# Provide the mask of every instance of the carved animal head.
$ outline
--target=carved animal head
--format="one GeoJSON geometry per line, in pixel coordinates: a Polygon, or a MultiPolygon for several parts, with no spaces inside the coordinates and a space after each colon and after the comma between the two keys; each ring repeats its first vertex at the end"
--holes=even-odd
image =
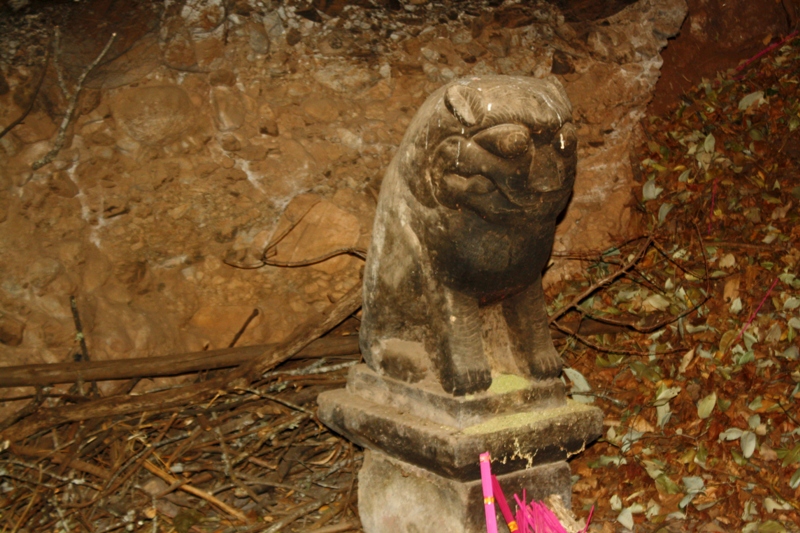
{"type": "Polygon", "coordinates": [[[492,222],[505,223],[521,215],[531,217],[554,217],[563,209],[569,197],[575,177],[577,140],[571,116],[572,110],[564,90],[556,79],[543,80],[530,78],[493,76],[459,80],[442,89],[434,98],[435,110],[428,110],[431,118],[417,130],[416,154],[425,153],[425,161],[418,169],[415,183],[411,183],[412,193],[424,204],[432,207],[434,203],[455,210],[467,209],[492,222]]]}

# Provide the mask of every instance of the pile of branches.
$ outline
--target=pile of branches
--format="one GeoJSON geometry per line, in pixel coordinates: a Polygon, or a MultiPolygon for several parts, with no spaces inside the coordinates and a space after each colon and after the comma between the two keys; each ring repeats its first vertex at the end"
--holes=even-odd
{"type": "Polygon", "coordinates": [[[261,346],[130,361],[123,367],[113,362],[91,362],[13,367],[3,374],[0,385],[34,385],[37,391],[28,406],[4,423],[0,437],[0,522],[4,531],[89,531],[99,533],[121,530],[267,532],[288,531],[293,524],[304,531],[333,532],[359,528],[355,512],[355,480],[362,456],[347,442],[328,432],[316,418],[313,405],[319,392],[344,385],[346,369],[360,361],[357,352],[356,336],[319,338],[359,309],[361,297],[358,287],[337,302],[318,323],[305,323],[285,342],[275,346],[261,346]],[[130,394],[139,377],[183,373],[196,367],[201,369],[190,382],[142,394],[130,394]],[[129,378],[115,391],[102,398],[93,380],[129,378]],[[68,394],[56,394],[40,383],[61,383],[76,380],[68,394]]]}

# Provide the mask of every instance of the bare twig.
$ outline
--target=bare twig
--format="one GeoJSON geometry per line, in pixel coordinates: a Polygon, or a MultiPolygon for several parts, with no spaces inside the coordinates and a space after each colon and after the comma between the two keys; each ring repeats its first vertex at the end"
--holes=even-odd
{"type": "Polygon", "coordinates": [[[551,325],[562,316],[572,309],[578,309],[579,304],[588,297],[599,289],[610,284],[617,279],[623,276],[635,266],[653,242],[653,236],[648,236],[645,243],[636,254],[616,271],[606,276],[595,282],[581,293],[573,298],[571,302],[554,313],[549,319],[551,325]]]}
{"type": "Polygon", "coordinates": [[[264,533],[277,533],[283,530],[286,526],[318,509],[323,506],[331,502],[335,497],[335,495],[324,500],[316,500],[303,505],[282,519],[275,522],[264,533]]]}
{"type": "Polygon", "coordinates": [[[245,321],[243,325],[234,337],[228,347],[233,348],[244,333],[247,329],[251,322],[257,317],[259,313],[259,309],[254,309],[253,311],[245,321]]]}
{"type": "Polygon", "coordinates": [[[295,261],[278,261],[270,259],[266,256],[262,259],[263,265],[273,266],[293,268],[296,267],[308,266],[326,261],[334,257],[341,255],[351,255],[364,260],[366,259],[366,250],[361,248],[340,248],[327,253],[307,260],[295,261]]]}
{"type": "MultiPolygon", "coordinates": [[[[220,509],[229,515],[243,522],[248,522],[247,517],[240,511],[231,507],[212,495],[188,483],[180,484],[180,490],[184,491],[207,501],[220,509]]],[[[147,470],[170,484],[176,483],[179,481],[171,475],[148,461],[144,461],[143,465],[147,470]]]]}
{"type": "Polygon", "coordinates": [[[83,72],[78,79],[73,94],[70,96],[66,91],[66,87],[63,81],[58,63],[58,56],[60,52],[60,31],[58,27],[55,28],[55,48],[56,55],[55,60],[60,79],[62,89],[65,93],[64,95],[68,100],[67,110],[59,128],[53,148],[44,156],[36,161],[32,165],[32,169],[37,170],[49,163],[54,159],[64,145],[66,132],[76,108],[79,95],[82,90],[85,79],[92,70],[97,66],[108,51],[116,38],[117,32],[113,33],[105,46],[95,59],[83,72]]]}

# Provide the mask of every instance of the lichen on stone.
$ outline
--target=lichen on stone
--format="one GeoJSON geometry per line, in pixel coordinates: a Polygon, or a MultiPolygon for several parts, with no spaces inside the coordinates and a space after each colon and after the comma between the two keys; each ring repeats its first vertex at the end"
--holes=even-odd
{"type": "Polygon", "coordinates": [[[510,374],[500,374],[494,378],[487,392],[499,395],[525,389],[530,386],[530,382],[528,380],[521,376],[510,374]]]}

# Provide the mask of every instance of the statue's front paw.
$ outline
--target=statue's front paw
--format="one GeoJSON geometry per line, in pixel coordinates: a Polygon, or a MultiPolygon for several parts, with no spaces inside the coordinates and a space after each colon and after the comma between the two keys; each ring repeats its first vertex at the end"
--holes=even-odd
{"type": "Polygon", "coordinates": [[[468,394],[481,392],[487,390],[490,386],[492,382],[491,371],[488,367],[465,370],[460,369],[449,376],[442,380],[442,387],[448,392],[456,396],[462,396],[468,394]]]}
{"type": "Polygon", "coordinates": [[[558,378],[562,368],[562,360],[558,353],[552,345],[550,347],[533,354],[533,357],[530,363],[530,369],[532,377],[539,379],[558,378]]]}

